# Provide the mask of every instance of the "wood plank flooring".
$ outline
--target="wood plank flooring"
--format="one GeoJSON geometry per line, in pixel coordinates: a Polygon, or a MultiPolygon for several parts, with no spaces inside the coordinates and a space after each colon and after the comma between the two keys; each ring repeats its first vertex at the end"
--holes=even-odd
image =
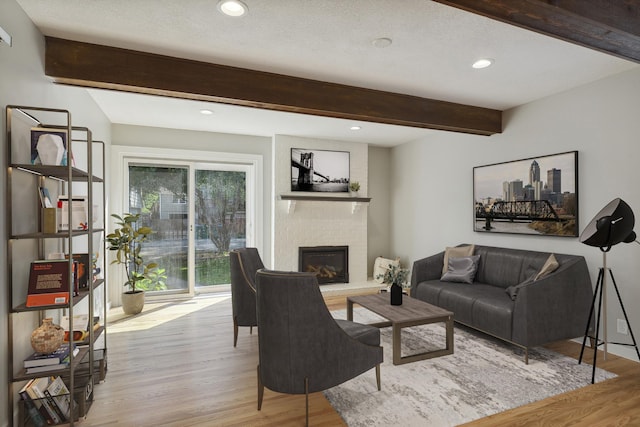
{"type": "MultiPolygon", "coordinates": [[[[304,396],[285,395],[266,390],[262,410],[257,412],[256,374],[258,341],[256,329],[250,336],[248,328],[241,328],[237,348],[233,347],[230,295],[200,297],[188,301],[147,304],[143,313],[126,319],[117,308],[110,313],[108,343],[108,370],[106,380],[95,387],[96,399],[87,416],[78,425],[88,426],[304,426],[305,407],[304,396]]],[[[640,364],[609,354],[607,362],[599,358],[598,366],[619,374],[618,378],[508,411],[467,424],[467,426],[559,426],[640,425],[640,364]]],[[[320,392],[310,395],[310,424],[314,426],[341,426],[346,425],[320,392]]],[[[559,342],[549,346],[553,350],[577,358],[581,346],[572,342],[559,342]]],[[[346,308],[344,295],[325,298],[330,309],[346,308]]]]}

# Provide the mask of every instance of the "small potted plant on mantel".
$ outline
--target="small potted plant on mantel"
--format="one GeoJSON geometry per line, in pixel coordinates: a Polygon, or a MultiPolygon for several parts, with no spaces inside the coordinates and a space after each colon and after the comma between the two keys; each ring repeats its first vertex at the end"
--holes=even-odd
{"type": "Polygon", "coordinates": [[[358,181],[353,181],[349,183],[349,192],[352,197],[356,197],[358,196],[358,192],[360,189],[360,185],[358,181]]]}
{"type": "Polygon", "coordinates": [[[139,227],[138,222],[140,218],[140,214],[125,213],[123,216],[112,214],[116,221],[117,228],[105,237],[109,245],[108,249],[116,252],[116,258],[110,264],[124,264],[127,280],[123,286],[130,288],[121,295],[124,314],[137,314],[141,312],[144,306],[144,291],[139,287],[144,281],[147,286],[153,286],[158,283],[148,283],[162,281],[165,276],[159,272],[157,263],[145,263],[141,254],[142,244],[154,231],[149,227],[139,227]]]}

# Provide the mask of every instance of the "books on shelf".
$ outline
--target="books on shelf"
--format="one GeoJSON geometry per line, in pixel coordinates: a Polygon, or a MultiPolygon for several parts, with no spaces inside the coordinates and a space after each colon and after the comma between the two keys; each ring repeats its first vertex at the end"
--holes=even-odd
{"type": "Polygon", "coordinates": [[[62,231],[69,230],[69,205],[71,205],[72,224],[71,229],[74,230],[88,230],[87,201],[87,197],[83,196],[73,196],[70,204],[68,196],[64,195],[60,195],[58,198],[58,230],[62,231]]]}
{"type": "Polygon", "coordinates": [[[32,379],[20,390],[19,394],[24,401],[30,416],[36,425],[55,424],[63,423],[69,419],[70,411],[70,401],[71,397],[68,389],[61,377],[57,377],[51,376],[32,379]]]}
{"type": "Polygon", "coordinates": [[[50,305],[67,304],[69,301],[69,286],[70,282],[69,265],[68,261],[64,260],[38,260],[31,263],[28,288],[28,292],[26,304],[27,307],[34,307],[50,305]]]}
{"type": "MultiPolygon", "coordinates": [[[[47,372],[54,371],[67,368],[69,366],[70,358],[68,351],[66,355],[63,359],[57,359],[57,363],[53,363],[45,365],[34,365],[29,367],[25,367],[25,373],[29,375],[37,373],[42,373],[47,372]]],[[[74,348],[73,355],[76,356],[79,352],[79,348],[74,348]]]]}
{"type": "Polygon", "coordinates": [[[29,368],[39,366],[44,366],[55,365],[63,362],[64,359],[68,357],[69,353],[69,343],[63,343],[59,348],[52,353],[41,353],[37,352],[33,353],[27,358],[24,361],[24,367],[29,368]]]}
{"type": "MultiPolygon", "coordinates": [[[[77,264],[75,280],[77,283],[79,289],[87,289],[89,284],[89,272],[92,267],[91,259],[88,253],[74,253],[72,256],[73,260],[78,263],[77,264]]],[[[65,258],[68,259],[69,258],[69,254],[65,254],[65,258]]]]}

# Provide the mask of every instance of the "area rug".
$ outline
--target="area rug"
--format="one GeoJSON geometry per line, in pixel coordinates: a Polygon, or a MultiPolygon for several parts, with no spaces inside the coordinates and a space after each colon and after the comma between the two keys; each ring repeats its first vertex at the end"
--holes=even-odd
{"type": "MultiPolygon", "coordinates": [[[[384,350],[384,362],[381,367],[382,391],[377,391],[374,369],[325,392],[325,396],[350,427],[361,426],[453,426],[474,420],[589,385],[591,381],[592,366],[584,363],[579,365],[576,360],[541,347],[529,350],[529,365],[524,363],[522,350],[466,328],[456,326],[454,334],[454,354],[397,366],[392,364],[391,328],[381,328],[381,339],[384,350]]],[[[404,329],[402,333],[402,354],[405,355],[445,346],[445,329],[441,323],[404,329]]],[[[363,323],[378,321],[382,318],[358,306],[354,311],[354,320],[363,323]]],[[[596,372],[596,383],[617,375],[598,368],[596,372]]],[[[331,312],[335,318],[346,318],[345,310],[331,312]]]]}

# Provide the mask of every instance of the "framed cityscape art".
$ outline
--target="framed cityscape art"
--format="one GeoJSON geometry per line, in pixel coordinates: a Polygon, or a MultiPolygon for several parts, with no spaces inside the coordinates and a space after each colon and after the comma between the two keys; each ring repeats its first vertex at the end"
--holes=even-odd
{"type": "Polygon", "coordinates": [[[577,237],[579,233],[578,216],[578,151],[572,151],[563,153],[534,157],[513,161],[473,167],[474,231],[493,233],[507,233],[552,236],[577,237]]]}

